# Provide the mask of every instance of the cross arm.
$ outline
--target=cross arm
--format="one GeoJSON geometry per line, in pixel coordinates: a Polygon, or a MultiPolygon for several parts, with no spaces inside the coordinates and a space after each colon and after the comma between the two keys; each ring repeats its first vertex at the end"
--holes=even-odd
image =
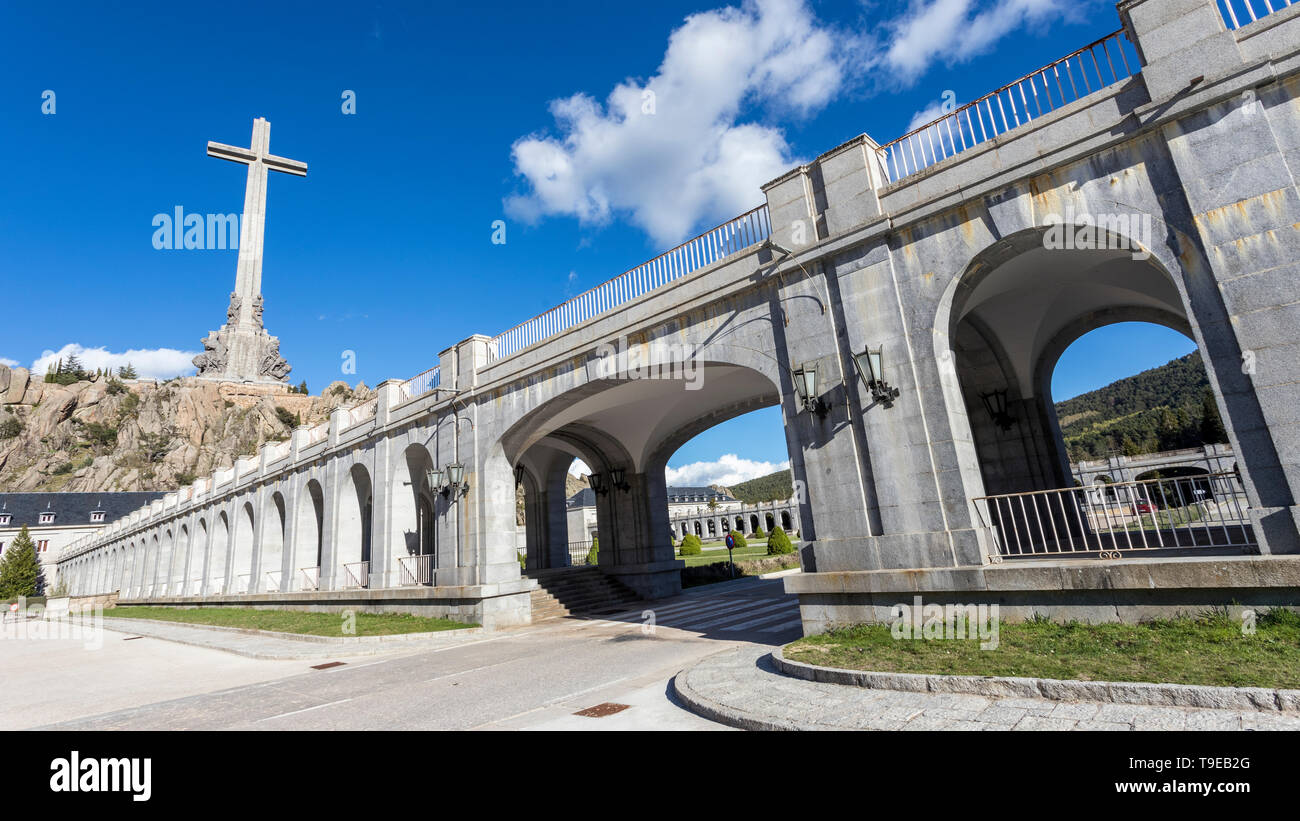
{"type": "Polygon", "coordinates": [[[299,176],[305,176],[307,172],[307,164],[303,162],[292,160],[278,156],[268,154],[263,157],[264,163],[272,170],[299,176]]]}
{"type": "Polygon", "coordinates": [[[207,155],[239,163],[250,164],[256,160],[256,155],[248,149],[209,141],[207,145],[207,155]]]}

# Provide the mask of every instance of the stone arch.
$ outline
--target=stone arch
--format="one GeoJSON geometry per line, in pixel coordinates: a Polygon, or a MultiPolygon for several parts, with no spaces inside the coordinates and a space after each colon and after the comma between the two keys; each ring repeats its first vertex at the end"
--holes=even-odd
{"type": "Polygon", "coordinates": [[[256,515],[251,501],[246,501],[237,509],[230,575],[227,590],[237,593],[246,593],[256,589],[252,578],[253,566],[253,553],[256,530],[256,515]]]}
{"type": "Polygon", "coordinates": [[[187,524],[182,523],[179,529],[177,541],[174,545],[169,577],[169,594],[174,595],[183,595],[189,578],[187,573],[190,553],[192,552],[192,547],[189,528],[187,524]]]}
{"type": "Polygon", "coordinates": [[[230,543],[230,528],[228,514],[224,510],[219,512],[214,521],[213,530],[208,553],[208,592],[213,593],[224,593],[227,589],[227,568],[230,543]]]}
{"type": "Polygon", "coordinates": [[[295,519],[293,554],[289,569],[294,578],[284,585],[284,589],[299,589],[315,585],[317,576],[313,576],[309,568],[315,568],[315,573],[319,574],[322,560],[324,525],[324,492],[319,481],[313,477],[302,485],[294,505],[295,519]]]}
{"type": "Polygon", "coordinates": [[[364,465],[355,462],[349,469],[339,491],[337,510],[336,543],[337,571],[340,584],[348,584],[345,568],[349,568],[354,577],[354,584],[367,584],[368,580],[359,577],[368,573],[361,564],[370,562],[373,530],[373,499],[370,473],[364,465]]]}
{"type": "Polygon", "coordinates": [[[406,556],[435,555],[434,491],[428,486],[427,471],[434,466],[434,460],[427,447],[419,442],[407,446],[393,468],[390,498],[390,537],[392,541],[388,551],[392,564],[388,571],[400,575],[399,561],[406,556]]]}
{"type": "Polygon", "coordinates": [[[200,517],[197,522],[188,557],[185,579],[187,593],[191,595],[202,595],[204,591],[206,578],[205,574],[206,564],[210,557],[211,547],[210,538],[206,518],[200,517]]]}
{"type": "Polygon", "coordinates": [[[285,589],[282,568],[287,522],[285,497],[278,489],[265,500],[262,516],[262,523],[259,568],[259,578],[255,580],[255,584],[250,584],[250,591],[257,590],[277,591],[285,589]]]}

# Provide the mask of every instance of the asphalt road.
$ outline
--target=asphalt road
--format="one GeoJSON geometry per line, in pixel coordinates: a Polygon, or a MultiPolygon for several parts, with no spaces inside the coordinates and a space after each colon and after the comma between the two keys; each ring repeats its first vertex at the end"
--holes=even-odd
{"type": "Polygon", "coordinates": [[[22,648],[22,665],[10,664],[15,647],[0,647],[0,684],[7,693],[45,685],[40,709],[24,711],[0,705],[0,727],[155,730],[208,729],[272,730],[283,729],[583,729],[727,729],[681,709],[669,694],[669,680],[680,670],[713,653],[744,644],[780,645],[800,636],[796,597],[785,595],[780,578],[713,585],[604,619],[564,619],[484,636],[482,640],[440,648],[375,657],[339,658],[344,664],[323,670],[311,669],[321,661],[258,661],[148,638],[131,641],[111,632],[101,651],[65,649],[43,656],[33,648],[22,648]],[[598,716],[575,715],[601,704],[598,716]],[[124,695],[123,676],[130,679],[131,697],[124,695]]]}

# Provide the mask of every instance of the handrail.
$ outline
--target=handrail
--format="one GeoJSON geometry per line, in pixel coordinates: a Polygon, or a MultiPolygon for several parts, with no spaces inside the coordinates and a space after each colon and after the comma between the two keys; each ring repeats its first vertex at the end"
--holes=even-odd
{"type": "Polygon", "coordinates": [[[771,226],[767,208],[764,204],[683,243],[543,313],[533,317],[499,334],[489,342],[490,361],[503,359],[613,308],[618,307],[659,287],[764,241],[770,236],[771,226]]]}
{"type": "Polygon", "coordinates": [[[895,182],[1046,114],[1138,73],[1141,66],[1131,67],[1124,46],[1126,34],[1122,29],[1106,36],[903,135],[877,149],[878,158],[890,182],[895,182]],[[1095,51],[1099,46],[1106,57],[1111,79],[1107,80],[1095,51]],[[1124,75],[1120,76],[1111,51],[1112,47],[1119,53],[1124,75]],[[1088,67],[1084,54],[1091,58],[1093,65],[1088,67]],[[1079,66],[1077,78],[1071,60],[1079,66]],[[1096,78],[1089,77],[1090,69],[1096,78]]]}
{"type": "MultiPolygon", "coordinates": [[[[1277,11],[1273,4],[1275,0],[1222,0],[1221,9],[1225,24],[1231,29],[1235,30],[1254,22],[1277,11]],[[1250,19],[1244,23],[1240,22],[1236,10],[1237,4],[1243,5],[1250,19]],[[1255,6],[1261,4],[1265,7],[1263,11],[1257,14],[1255,6]],[[1226,14],[1223,13],[1226,8],[1226,14]]],[[[1280,0],[1287,7],[1292,6],[1292,0],[1280,0]]]]}

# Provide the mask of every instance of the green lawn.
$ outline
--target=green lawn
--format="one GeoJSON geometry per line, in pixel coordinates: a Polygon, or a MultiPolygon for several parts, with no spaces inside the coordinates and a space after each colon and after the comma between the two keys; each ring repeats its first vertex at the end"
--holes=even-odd
{"type": "Polygon", "coordinates": [[[1255,635],[1243,635],[1242,621],[1223,614],[1155,621],[1134,625],[1112,624],[1092,625],[1038,621],[1000,625],[997,649],[980,650],[980,640],[917,640],[892,638],[890,625],[863,625],[799,640],[784,648],[788,659],[831,667],[887,672],[1036,677],[1058,679],[1157,682],[1221,686],[1253,686],[1275,688],[1300,688],[1300,615],[1280,610],[1258,616],[1255,635]]]}
{"type": "MultiPolygon", "coordinates": [[[[707,564],[724,563],[728,560],[728,554],[725,549],[711,551],[707,550],[699,555],[681,556],[679,552],[676,558],[684,559],[688,568],[707,564]]],[[[752,543],[745,548],[732,551],[735,562],[760,558],[767,556],[767,548],[765,540],[763,543],[756,545],[752,543]]]]}
{"type": "Polygon", "coordinates": [[[478,626],[444,619],[397,614],[355,613],[355,633],[344,633],[344,614],[243,608],[197,608],[187,609],[160,607],[131,606],[114,608],[104,612],[107,617],[148,619],[325,636],[369,636],[453,630],[478,626]]]}

